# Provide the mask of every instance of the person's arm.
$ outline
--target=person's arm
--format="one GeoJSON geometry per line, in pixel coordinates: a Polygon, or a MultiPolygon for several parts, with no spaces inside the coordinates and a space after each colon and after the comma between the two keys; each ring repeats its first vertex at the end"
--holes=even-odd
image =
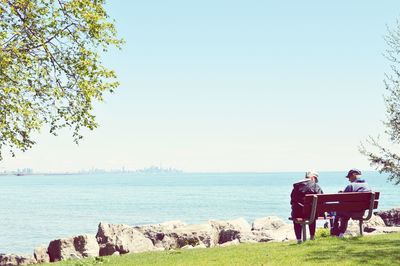
{"type": "Polygon", "coordinates": [[[348,186],[346,186],[345,190],[342,192],[353,192],[353,187],[350,183],[348,186]]]}
{"type": "Polygon", "coordinates": [[[291,193],[291,197],[290,204],[293,205],[294,199],[294,188],[291,193]]]}

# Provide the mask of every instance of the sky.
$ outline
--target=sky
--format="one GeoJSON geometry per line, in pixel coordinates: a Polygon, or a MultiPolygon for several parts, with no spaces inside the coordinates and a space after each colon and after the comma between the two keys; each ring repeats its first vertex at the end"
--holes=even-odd
{"type": "Polygon", "coordinates": [[[400,1],[262,1],[250,0],[154,1],[134,1],[112,0],[105,6],[115,22],[120,35],[126,42],[121,51],[113,50],[103,56],[104,65],[116,71],[121,84],[114,94],[106,95],[105,102],[96,104],[94,112],[100,125],[94,132],[84,132],[85,139],[78,145],[73,144],[70,132],[65,131],[55,138],[44,129],[36,135],[37,145],[13,158],[6,154],[0,165],[0,171],[28,167],[38,171],[61,172],[95,168],[110,169],[138,169],[154,165],[198,172],[255,172],[302,171],[310,168],[322,171],[356,169],[371,170],[368,160],[357,151],[361,142],[384,131],[382,122],[385,118],[383,74],[389,71],[388,63],[382,54],[386,48],[384,36],[400,16],[400,1]]]}

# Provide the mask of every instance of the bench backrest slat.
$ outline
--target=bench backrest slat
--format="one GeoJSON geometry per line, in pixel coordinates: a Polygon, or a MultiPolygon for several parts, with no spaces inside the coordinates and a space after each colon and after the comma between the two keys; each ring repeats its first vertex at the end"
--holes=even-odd
{"type": "MultiPolygon", "coordinates": [[[[319,203],[337,201],[344,202],[348,202],[369,201],[369,200],[371,196],[371,192],[350,192],[352,193],[347,193],[327,194],[318,194],[318,201],[319,203]]],[[[311,194],[307,194],[305,198],[305,204],[310,203],[312,203],[313,198],[311,194]]],[[[379,192],[375,192],[375,199],[378,200],[379,198],[380,193],[379,192]]]]}
{"type": "MultiPolygon", "coordinates": [[[[318,200],[316,211],[316,215],[320,216],[327,212],[341,211],[346,212],[362,212],[370,208],[370,203],[372,192],[360,192],[358,193],[349,193],[327,194],[317,194],[318,200]]],[[[305,198],[304,210],[303,208],[304,217],[308,217],[311,213],[312,205],[314,195],[306,195],[305,198]]],[[[375,192],[375,197],[373,209],[376,209],[378,206],[379,192],[375,192]]]]}
{"type": "MultiPolygon", "coordinates": [[[[352,212],[363,211],[368,210],[370,205],[369,202],[359,203],[358,201],[357,203],[353,202],[349,202],[345,204],[339,203],[325,204],[321,204],[319,206],[318,204],[316,213],[320,216],[321,216],[326,212],[352,212]]],[[[311,211],[311,205],[306,205],[305,212],[308,215],[311,211]]],[[[374,201],[374,207],[372,208],[376,209],[378,206],[378,201],[374,201]]]]}

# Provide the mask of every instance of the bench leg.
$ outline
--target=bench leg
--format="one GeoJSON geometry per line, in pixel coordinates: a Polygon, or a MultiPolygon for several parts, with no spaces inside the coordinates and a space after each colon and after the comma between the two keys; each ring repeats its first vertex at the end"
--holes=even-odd
{"type": "Polygon", "coordinates": [[[306,235],[307,237],[306,230],[306,224],[302,224],[302,228],[303,238],[303,242],[307,241],[306,240],[306,235]]]}
{"type": "Polygon", "coordinates": [[[363,220],[361,219],[360,218],[359,223],[360,234],[362,237],[363,233],[363,229],[362,224],[363,226],[363,220]]]}

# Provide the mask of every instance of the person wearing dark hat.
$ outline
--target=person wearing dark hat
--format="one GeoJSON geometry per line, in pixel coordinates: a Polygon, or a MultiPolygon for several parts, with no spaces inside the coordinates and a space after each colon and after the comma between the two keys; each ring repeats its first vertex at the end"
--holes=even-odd
{"type": "MultiPolygon", "coordinates": [[[[366,192],[371,191],[370,187],[369,186],[365,180],[361,179],[361,171],[357,169],[351,169],[346,176],[351,184],[347,185],[343,192],[343,193],[352,192],[366,192]]],[[[362,213],[346,212],[342,212],[337,214],[338,218],[339,218],[338,233],[340,238],[343,238],[344,234],[347,230],[348,222],[351,216],[358,216],[358,215],[362,216],[364,214],[362,213]]]]}
{"type": "MultiPolygon", "coordinates": [[[[293,184],[293,189],[291,193],[291,199],[290,203],[291,205],[292,211],[291,215],[293,220],[294,229],[297,241],[298,244],[302,243],[302,237],[301,239],[302,231],[302,225],[295,222],[295,218],[303,218],[303,210],[304,198],[306,194],[322,194],[323,192],[318,184],[318,176],[319,176],[317,172],[313,170],[308,170],[305,175],[305,178],[293,184]]],[[[315,236],[316,224],[315,221],[313,224],[309,224],[310,240],[314,240],[315,236]]]]}

